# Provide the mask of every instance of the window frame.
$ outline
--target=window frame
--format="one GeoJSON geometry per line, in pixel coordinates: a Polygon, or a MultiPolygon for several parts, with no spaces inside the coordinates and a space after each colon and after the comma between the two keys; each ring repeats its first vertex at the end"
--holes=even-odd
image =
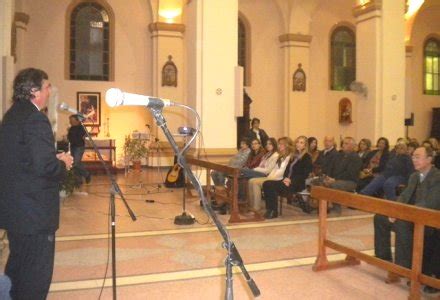
{"type": "Polygon", "coordinates": [[[115,20],[114,13],[110,5],[104,0],[75,0],[71,2],[66,11],[65,21],[65,70],[64,74],[66,80],[87,81],[92,81],[109,82],[114,81],[115,75],[115,57],[114,52],[115,38],[115,20]],[[77,7],[86,3],[96,4],[102,7],[106,12],[108,16],[108,27],[109,25],[108,34],[108,79],[98,79],[92,78],[88,79],[78,78],[71,78],[71,74],[70,70],[71,64],[71,22],[72,14],[77,7]]]}
{"type": "Polygon", "coordinates": [[[423,88],[423,95],[434,96],[439,96],[440,94],[440,37],[436,35],[428,35],[423,44],[422,54],[422,58],[423,72],[422,70],[423,85],[422,90],[423,88]],[[426,50],[427,46],[430,42],[434,42],[436,43],[439,50],[437,58],[438,63],[437,64],[437,73],[429,73],[432,74],[436,74],[438,79],[437,88],[439,89],[435,90],[427,90],[427,83],[426,76],[428,73],[428,71],[426,67],[427,51],[426,50]]]}
{"type": "Polygon", "coordinates": [[[333,45],[334,43],[334,39],[337,33],[341,31],[346,31],[350,34],[353,39],[354,45],[354,55],[353,59],[354,63],[353,68],[354,77],[353,81],[357,80],[356,79],[356,71],[357,67],[356,54],[356,34],[355,27],[350,23],[342,22],[335,25],[330,32],[329,47],[329,89],[332,91],[350,91],[349,87],[351,83],[350,83],[342,89],[335,88],[334,67],[335,69],[334,56],[334,49],[333,45]]]}

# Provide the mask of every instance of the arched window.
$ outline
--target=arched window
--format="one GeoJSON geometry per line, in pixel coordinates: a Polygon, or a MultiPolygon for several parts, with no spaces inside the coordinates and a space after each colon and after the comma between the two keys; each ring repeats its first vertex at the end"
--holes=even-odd
{"type": "Polygon", "coordinates": [[[330,71],[331,77],[330,86],[331,90],[348,90],[351,83],[355,81],[356,67],[356,50],[355,33],[349,27],[343,26],[338,26],[333,32],[331,36],[331,64],[330,71]]]}
{"type": "Polygon", "coordinates": [[[430,38],[425,42],[424,49],[424,94],[431,95],[440,95],[440,75],[439,77],[440,69],[440,41],[435,38],[430,38]]]}
{"type": "Polygon", "coordinates": [[[250,86],[250,36],[249,27],[241,15],[238,19],[238,65],[243,67],[244,71],[244,86],[250,86]]]}
{"type": "Polygon", "coordinates": [[[80,1],[80,3],[73,7],[69,15],[70,32],[69,45],[69,55],[68,78],[72,80],[86,80],[107,81],[112,80],[112,58],[111,39],[113,35],[110,31],[113,24],[111,16],[106,8],[97,1],[80,1]]]}

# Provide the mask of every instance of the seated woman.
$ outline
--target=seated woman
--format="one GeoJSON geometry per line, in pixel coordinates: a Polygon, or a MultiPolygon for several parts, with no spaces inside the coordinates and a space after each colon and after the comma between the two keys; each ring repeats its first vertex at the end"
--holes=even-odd
{"type": "Polygon", "coordinates": [[[371,150],[371,142],[369,139],[363,138],[365,139],[361,139],[358,145],[358,149],[357,152],[359,156],[363,161],[364,164],[365,162],[365,160],[369,152],[370,154],[371,150]]]}
{"type": "Polygon", "coordinates": [[[308,146],[307,137],[301,136],[296,139],[295,144],[296,149],[291,158],[289,163],[285,170],[284,175],[282,180],[269,180],[263,183],[263,188],[266,205],[265,219],[270,219],[278,217],[278,197],[281,193],[286,192],[296,193],[305,189],[305,181],[306,179],[312,171],[312,160],[310,155],[308,152],[308,146]]]}
{"type": "Polygon", "coordinates": [[[278,157],[274,167],[266,177],[257,177],[251,178],[248,182],[248,196],[250,204],[250,208],[255,211],[260,211],[262,202],[261,196],[261,192],[263,183],[268,180],[281,180],[288,163],[290,159],[290,155],[294,152],[294,145],[292,140],[288,137],[283,137],[278,140],[278,157]]]}
{"type": "Polygon", "coordinates": [[[249,154],[248,159],[245,164],[243,168],[252,169],[258,167],[262,159],[266,152],[260,141],[256,137],[255,139],[251,140],[251,151],[249,154]]]}
{"type": "Polygon", "coordinates": [[[372,151],[366,156],[364,165],[362,170],[360,173],[359,179],[357,187],[357,191],[361,190],[365,187],[373,180],[374,176],[382,172],[385,168],[387,162],[390,156],[389,147],[389,143],[388,139],[382,137],[377,140],[376,148],[378,149],[372,151]]]}
{"type": "Polygon", "coordinates": [[[414,171],[413,163],[407,152],[407,148],[406,144],[398,144],[395,148],[396,153],[393,157],[389,159],[384,171],[379,174],[364,188],[360,192],[360,194],[374,196],[383,189],[385,198],[389,200],[397,200],[396,188],[402,184],[407,184],[409,177],[414,171]]]}
{"type": "MultiPolygon", "coordinates": [[[[279,156],[278,152],[278,147],[277,142],[275,138],[269,138],[265,148],[266,152],[262,156],[258,166],[253,167],[254,164],[246,164],[246,166],[241,169],[241,176],[244,178],[248,178],[265,177],[271,172],[275,165],[279,156]]],[[[259,140],[254,140],[257,141],[259,140]]]]}
{"type": "Polygon", "coordinates": [[[320,154],[320,152],[318,149],[318,140],[314,137],[309,137],[308,140],[308,153],[310,154],[312,161],[313,166],[313,170],[312,173],[315,174],[319,173],[320,171],[319,163],[318,162],[320,154]]]}

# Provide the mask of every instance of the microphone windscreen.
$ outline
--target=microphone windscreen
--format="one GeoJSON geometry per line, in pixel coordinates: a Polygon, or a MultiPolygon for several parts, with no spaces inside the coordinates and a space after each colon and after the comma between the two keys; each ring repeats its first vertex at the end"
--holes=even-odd
{"type": "Polygon", "coordinates": [[[119,89],[115,88],[111,88],[107,90],[106,95],[106,101],[107,105],[111,107],[115,107],[121,105],[123,102],[123,92],[119,89]]]}
{"type": "Polygon", "coordinates": [[[64,102],[62,104],[61,102],[58,106],[59,109],[62,110],[67,110],[69,109],[69,105],[64,102]]]}

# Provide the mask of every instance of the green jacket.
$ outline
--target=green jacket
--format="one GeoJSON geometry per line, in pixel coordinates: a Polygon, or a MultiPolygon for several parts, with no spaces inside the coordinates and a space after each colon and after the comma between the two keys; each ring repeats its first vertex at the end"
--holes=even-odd
{"type": "Polygon", "coordinates": [[[410,176],[408,184],[400,196],[397,201],[402,203],[409,204],[412,196],[414,194],[416,206],[438,210],[440,210],[440,170],[439,170],[433,166],[422,183],[420,183],[420,172],[415,172],[410,176]],[[415,191],[416,187],[418,189],[415,191]],[[419,188],[416,186],[419,185],[419,188]]]}

